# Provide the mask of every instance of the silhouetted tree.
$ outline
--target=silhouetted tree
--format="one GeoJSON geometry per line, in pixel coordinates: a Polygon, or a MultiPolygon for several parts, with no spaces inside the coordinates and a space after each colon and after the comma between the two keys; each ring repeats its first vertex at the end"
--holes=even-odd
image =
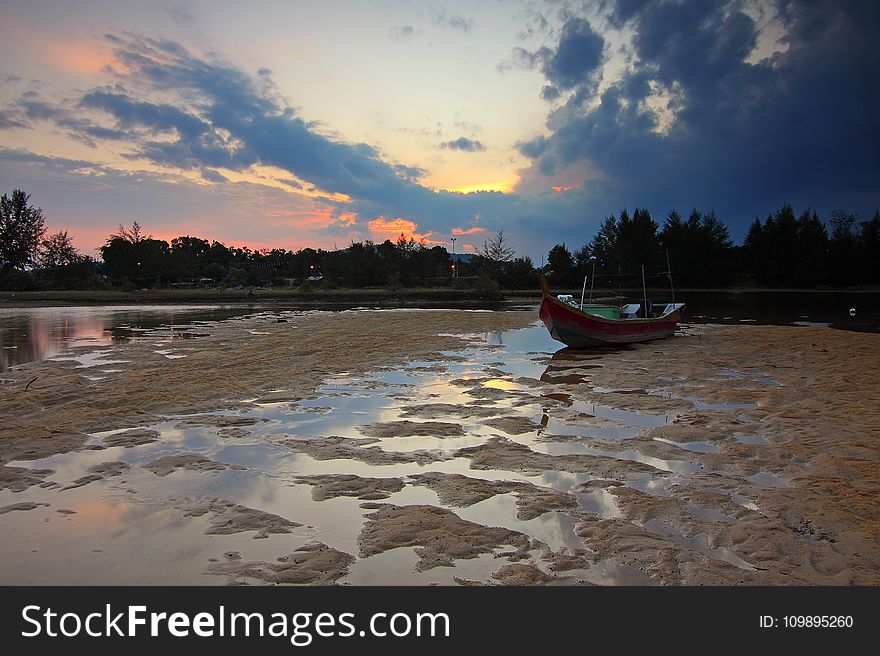
{"type": "Polygon", "coordinates": [[[815,286],[827,281],[828,275],[827,265],[828,261],[829,243],[827,230],[815,211],[807,208],[798,219],[796,229],[797,233],[796,242],[797,253],[794,267],[791,273],[791,284],[798,286],[815,286]]]}
{"type": "Polygon", "coordinates": [[[140,226],[134,221],[131,231],[121,226],[117,234],[111,236],[106,243],[99,251],[104,262],[106,273],[113,283],[124,286],[149,287],[168,282],[174,277],[174,273],[170,268],[170,248],[167,242],[143,236],[140,226]]]}
{"type": "Polygon", "coordinates": [[[860,223],[860,254],[862,265],[859,272],[859,280],[864,283],[880,284],[880,210],[876,210],[871,220],[860,223]]]}
{"type": "Polygon", "coordinates": [[[856,273],[853,263],[858,259],[858,251],[857,236],[854,230],[854,226],[857,219],[855,214],[838,209],[832,211],[830,220],[831,228],[829,278],[832,285],[849,285],[856,282],[856,273]]]}
{"type": "Polygon", "coordinates": [[[14,189],[10,195],[4,194],[0,198],[0,271],[13,270],[22,271],[34,263],[41,240],[46,231],[42,209],[29,205],[30,195],[19,189],[14,189]]]}
{"type": "Polygon", "coordinates": [[[574,259],[564,244],[557,244],[548,252],[548,266],[550,270],[548,274],[551,284],[560,287],[569,287],[575,284],[575,274],[574,259]]]}
{"type": "Polygon", "coordinates": [[[637,208],[630,219],[628,215],[623,213],[618,223],[618,235],[616,247],[618,259],[625,269],[636,270],[642,265],[649,271],[659,268],[663,259],[661,253],[657,236],[658,225],[651,217],[647,210],[637,208]]]}
{"type": "Polygon", "coordinates": [[[732,245],[727,227],[715,216],[714,212],[704,213],[694,208],[686,221],[682,220],[678,212],[674,210],[668,216],[658,236],[660,246],[669,256],[669,261],[676,284],[684,286],[700,286],[723,285],[728,283],[732,274],[732,245]]]}
{"type": "Polygon", "coordinates": [[[39,266],[44,269],[60,267],[78,262],[80,257],[70,239],[67,231],[60,231],[41,241],[40,247],[37,258],[39,266]]]}
{"type": "MultiPolygon", "coordinates": [[[[597,269],[608,272],[616,271],[620,265],[617,252],[617,245],[619,233],[617,219],[612,215],[604,219],[597,233],[587,247],[587,253],[596,260],[597,269]]],[[[624,208],[621,212],[621,217],[629,215],[624,208]]]]}
{"type": "Polygon", "coordinates": [[[536,273],[534,265],[531,259],[526,256],[515,258],[504,264],[500,282],[501,286],[507,289],[530,289],[534,287],[536,283],[536,273]]]}
{"type": "Polygon", "coordinates": [[[647,273],[659,268],[663,260],[657,235],[658,225],[653,220],[647,210],[638,208],[631,217],[628,210],[623,208],[617,218],[610,216],[603,221],[599,230],[586,248],[579,251],[579,264],[586,269],[583,273],[590,273],[589,257],[596,257],[597,278],[601,273],[612,274],[636,274],[643,265],[647,273]]]}
{"type": "Polygon", "coordinates": [[[515,251],[506,244],[504,237],[503,228],[493,237],[485,241],[480,253],[484,257],[497,263],[510,261],[514,257],[515,251]]]}

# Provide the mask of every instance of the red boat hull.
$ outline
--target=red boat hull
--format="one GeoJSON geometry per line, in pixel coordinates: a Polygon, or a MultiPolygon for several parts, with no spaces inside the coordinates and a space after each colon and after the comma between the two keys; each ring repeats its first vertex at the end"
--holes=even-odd
{"type": "Polygon", "coordinates": [[[545,292],[540,309],[540,316],[553,338],[573,348],[581,348],[599,345],[616,345],[649,341],[669,337],[674,334],[681,315],[681,309],[659,318],[609,319],[589,314],[576,309],[545,292]]]}

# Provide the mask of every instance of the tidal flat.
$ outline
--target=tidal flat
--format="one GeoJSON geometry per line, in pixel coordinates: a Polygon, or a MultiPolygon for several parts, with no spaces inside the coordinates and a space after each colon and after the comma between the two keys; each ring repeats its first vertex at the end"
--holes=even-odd
{"type": "Polygon", "coordinates": [[[880,583],[880,379],[880,335],[809,326],[684,325],[672,339],[620,349],[573,351],[551,340],[534,311],[360,310],[333,312],[273,310],[201,323],[189,339],[171,339],[161,325],[126,343],[71,342],[50,358],[22,363],[0,373],[0,584],[583,585],[875,585],[880,583]]]}

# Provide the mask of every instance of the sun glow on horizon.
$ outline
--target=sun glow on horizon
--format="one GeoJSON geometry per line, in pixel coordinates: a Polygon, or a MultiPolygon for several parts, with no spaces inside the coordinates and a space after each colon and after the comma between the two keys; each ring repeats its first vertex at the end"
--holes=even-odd
{"type": "Polygon", "coordinates": [[[446,190],[455,193],[467,194],[483,192],[492,192],[509,193],[514,187],[516,182],[503,181],[505,182],[500,182],[480,183],[460,186],[451,188],[446,190]]]}

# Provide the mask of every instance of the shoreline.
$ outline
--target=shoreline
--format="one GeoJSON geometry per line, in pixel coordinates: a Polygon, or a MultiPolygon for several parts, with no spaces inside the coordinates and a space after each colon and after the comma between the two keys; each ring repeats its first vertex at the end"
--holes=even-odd
{"type": "MultiPolygon", "coordinates": [[[[540,289],[528,290],[500,290],[498,296],[481,297],[470,290],[457,290],[446,288],[405,288],[393,291],[385,288],[359,288],[317,289],[306,292],[297,289],[255,288],[250,292],[243,290],[207,288],[182,290],[164,289],[125,292],[121,291],[76,290],[16,292],[0,292],[0,308],[35,307],[57,307],[83,305],[168,304],[178,303],[215,304],[242,303],[277,305],[286,304],[298,308],[314,308],[323,307],[338,309],[367,305],[386,308],[407,307],[444,308],[448,309],[467,308],[495,309],[513,305],[540,303],[541,297],[540,289]]],[[[880,289],[820,289],[744,288],[676,288],[676,294],[772,294],[801,293],[821,295],[826,294],[879,294],[880,289]]],[[[618,289],[595,289],[592,295],[606,298],[617,296],[618,289]]],[[[553,293],[580,293],[581,288],[560,288],[553,293]]],[[[641,288],[628,288],[620,290],[629,295],[641,295],[641,288]]],[[[649,292],[662,294],[669,290],[664,287],[648,287],[649,292]]]]}

